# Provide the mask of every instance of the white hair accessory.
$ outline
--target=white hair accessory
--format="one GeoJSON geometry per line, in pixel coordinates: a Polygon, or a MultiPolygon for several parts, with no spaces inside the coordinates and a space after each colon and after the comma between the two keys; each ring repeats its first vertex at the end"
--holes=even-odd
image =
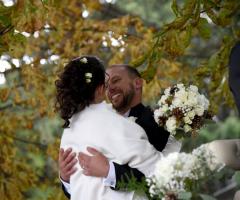
{"type": "Polygon", "coordinates": [[[88,61],[87,58],[84,57],[80,59],[80,63],[81,62],[85,64],[89,62],[88,61]]]}
{"type": "Polygon", "coordinates": [[[86,73],[85,74],[86,83],[91,83],[92,73],[88,73],[90,72],[86,73]]]}

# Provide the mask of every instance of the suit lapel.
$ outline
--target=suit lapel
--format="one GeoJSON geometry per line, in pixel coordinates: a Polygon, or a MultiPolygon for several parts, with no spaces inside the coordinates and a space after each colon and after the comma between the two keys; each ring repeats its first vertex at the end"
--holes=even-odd
{"type": "Polygon", "coordinates": [[[135,122],[143,128],[145,129],[143,125],[144,123],[143,115],[145,108],[145,106],[144,105],[140,103],[141,104],[136,105],[135,107],[131,108],[129,115],[130,116],[136,117],[136,118],[135,122]]]}

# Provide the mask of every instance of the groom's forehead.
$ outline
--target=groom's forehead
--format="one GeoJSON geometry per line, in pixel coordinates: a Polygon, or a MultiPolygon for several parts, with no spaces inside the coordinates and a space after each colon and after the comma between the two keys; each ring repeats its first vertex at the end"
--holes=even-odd
{"type": "Polygon", "coordinates": [[[109,76],[111,78],[115,76],[120,76],[124,75],[124,76],[128,75],[128,74],[127,70],[123,67],[119,66],[120,67],[110,67],[110,68],[106,70],[106,72],[109,76]]]}

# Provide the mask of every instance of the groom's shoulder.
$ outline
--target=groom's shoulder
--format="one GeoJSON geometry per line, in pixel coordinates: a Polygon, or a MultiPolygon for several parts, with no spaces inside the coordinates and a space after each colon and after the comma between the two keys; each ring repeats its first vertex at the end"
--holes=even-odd
{"type": "Polygon", "coordinates": [[[152,120],[153,118],[153,111],[150,106],[147,106],[143,105],[143,107],[141,111],[141,115],[143,118],[150,119],[152,120]]]}
{"type": "Polygon", "coordinates": [[[150,122],[155,124],[154,118],[153,115],[153,111],[149,106],[145,106],[144,111],[143,109],[142,115],[143,119],[148,120],[146,121],[150,121],[150,122]]]}

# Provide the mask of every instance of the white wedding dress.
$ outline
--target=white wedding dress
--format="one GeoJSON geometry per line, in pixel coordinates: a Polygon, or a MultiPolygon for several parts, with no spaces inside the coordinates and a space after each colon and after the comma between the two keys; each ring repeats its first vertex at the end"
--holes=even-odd
{"type": "MultiPolygon", "coordinates": [[[[146,133],[140,126],[117,113],[113,109],[111,105],[104,102],[97,104],[92,104],[79,113],[75,114],[70,121],[70,128],[64,129],[61,141],[61,148],[66,149],[70,147],[76,152],[83,152],[87,153],[86,148],[90,146],[95,148],[104,154],[109,160],[119,164],[128,164],[131,168],[136,168],[146,176],[148,176],[152,173],[156,163],[163,155],[155,149],[149,142],[146,133]]],[[[133,192],[114,191],[109,187],[104,186],[103,182],[103,178],[93,177],[83,175],[82,171],[83,171],[79,164],[77,164],[77,171],[70,177],[71,199],[74,200],[130,200],[136,198],[133,192]]]]}

